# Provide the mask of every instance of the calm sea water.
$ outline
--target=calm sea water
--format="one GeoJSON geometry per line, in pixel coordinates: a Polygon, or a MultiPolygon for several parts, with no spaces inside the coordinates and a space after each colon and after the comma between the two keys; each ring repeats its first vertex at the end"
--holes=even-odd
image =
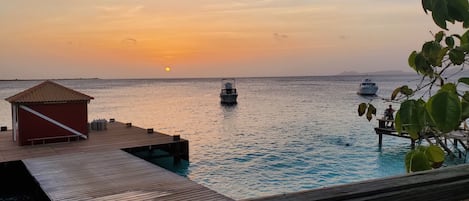
{"type": "MultiPolygon", "coordinates": [[[[410,141],[385,136],[383,149],[378,148],[378,138],[373,129],[377,124],[376,119],[369,122],[365,119],[357,116],[357,105],[370,99],[356,95],[357,85],[365,77],[351,76],[323,77],[240,78],[237,84],[239,94],[237,106],[223,106],[219,104],[220,79],[80,80],[62,80],[56,82],[95,97],[89,105],[89,120],[105,118],[114,118],[118,121],[129,122],[141,127],[154,129],[167,134],[177,134],[190,141],[190,163],[173,169],[179,173],[218,192],[235,199],[242,199],[311,189],[401,174],[405,173],[403,161],[404,154],[409,150],[410,141]]],[[[377,107],[380,117],[389,103],[384,101],[379,97],[389,97],[393,89],[404,84],[416,85],[416,77],[408,76],[377,76],[371,77],[380,87],[378,95],[372,103],[377,107]]],[[[0,86],[0,98],[6,98],[41,82],[39,81],[1,81],[0,86]]],[[[0,101],[0,125],[6,125],[11,129],[11,114],[9,102],[0,101]]],[[[394,104],[396,109],[400,105],[394,104]]]]}

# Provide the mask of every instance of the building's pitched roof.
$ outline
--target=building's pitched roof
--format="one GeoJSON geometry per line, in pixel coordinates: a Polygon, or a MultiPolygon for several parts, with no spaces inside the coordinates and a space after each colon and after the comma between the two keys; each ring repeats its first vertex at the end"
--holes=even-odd
{"type": "Polygon", "coordinates": [[[47,102],[52,102],[75,101],[88,101],[95,98],[92,97],[71,89],[63,86],[51,81],[47,80],[40,84],[26,90],[10,97],[4,99],[12,103],[26,103],[47,102]]]}

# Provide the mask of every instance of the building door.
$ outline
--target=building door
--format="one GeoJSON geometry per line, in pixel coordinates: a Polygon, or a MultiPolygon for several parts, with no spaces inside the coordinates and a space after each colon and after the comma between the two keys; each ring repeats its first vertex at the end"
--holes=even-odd
{"type": "Polygon", "coordinates": [[[13,131],[12,135],[13,141],[17,141],[18,133],[18,108],[16,104],[12,104],[12,123],[13,131]]]}

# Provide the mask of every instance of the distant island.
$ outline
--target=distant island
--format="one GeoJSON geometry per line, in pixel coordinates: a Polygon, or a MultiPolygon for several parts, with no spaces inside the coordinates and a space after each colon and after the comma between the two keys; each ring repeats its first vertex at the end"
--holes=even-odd
{"type": "Polygon", "coordinates": [[[335,75],[342,76],[353,76],[370,75],[416,75],[416,73],[415,72],[411,72],[395,70],[391,70],[387,71],[383,71],[367,72],[347,71],[344,71],[335,75]]]}

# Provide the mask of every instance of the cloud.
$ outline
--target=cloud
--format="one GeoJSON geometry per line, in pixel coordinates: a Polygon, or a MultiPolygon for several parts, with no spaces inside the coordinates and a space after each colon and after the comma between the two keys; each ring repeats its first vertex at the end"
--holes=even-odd
{"type": "Polygon", "coordinates": [[[273,36],[275,40],[280,41],[284,40],[288,38],[288,35],[279,33],[273,33],[273,36]]]}
{"type": "Polygon", "coordinates": [[[132,46],[137,44],[137,40],[133,38],[126,38],[124,39],[120,42],[124,45],[128,46],[132,46]]]}

